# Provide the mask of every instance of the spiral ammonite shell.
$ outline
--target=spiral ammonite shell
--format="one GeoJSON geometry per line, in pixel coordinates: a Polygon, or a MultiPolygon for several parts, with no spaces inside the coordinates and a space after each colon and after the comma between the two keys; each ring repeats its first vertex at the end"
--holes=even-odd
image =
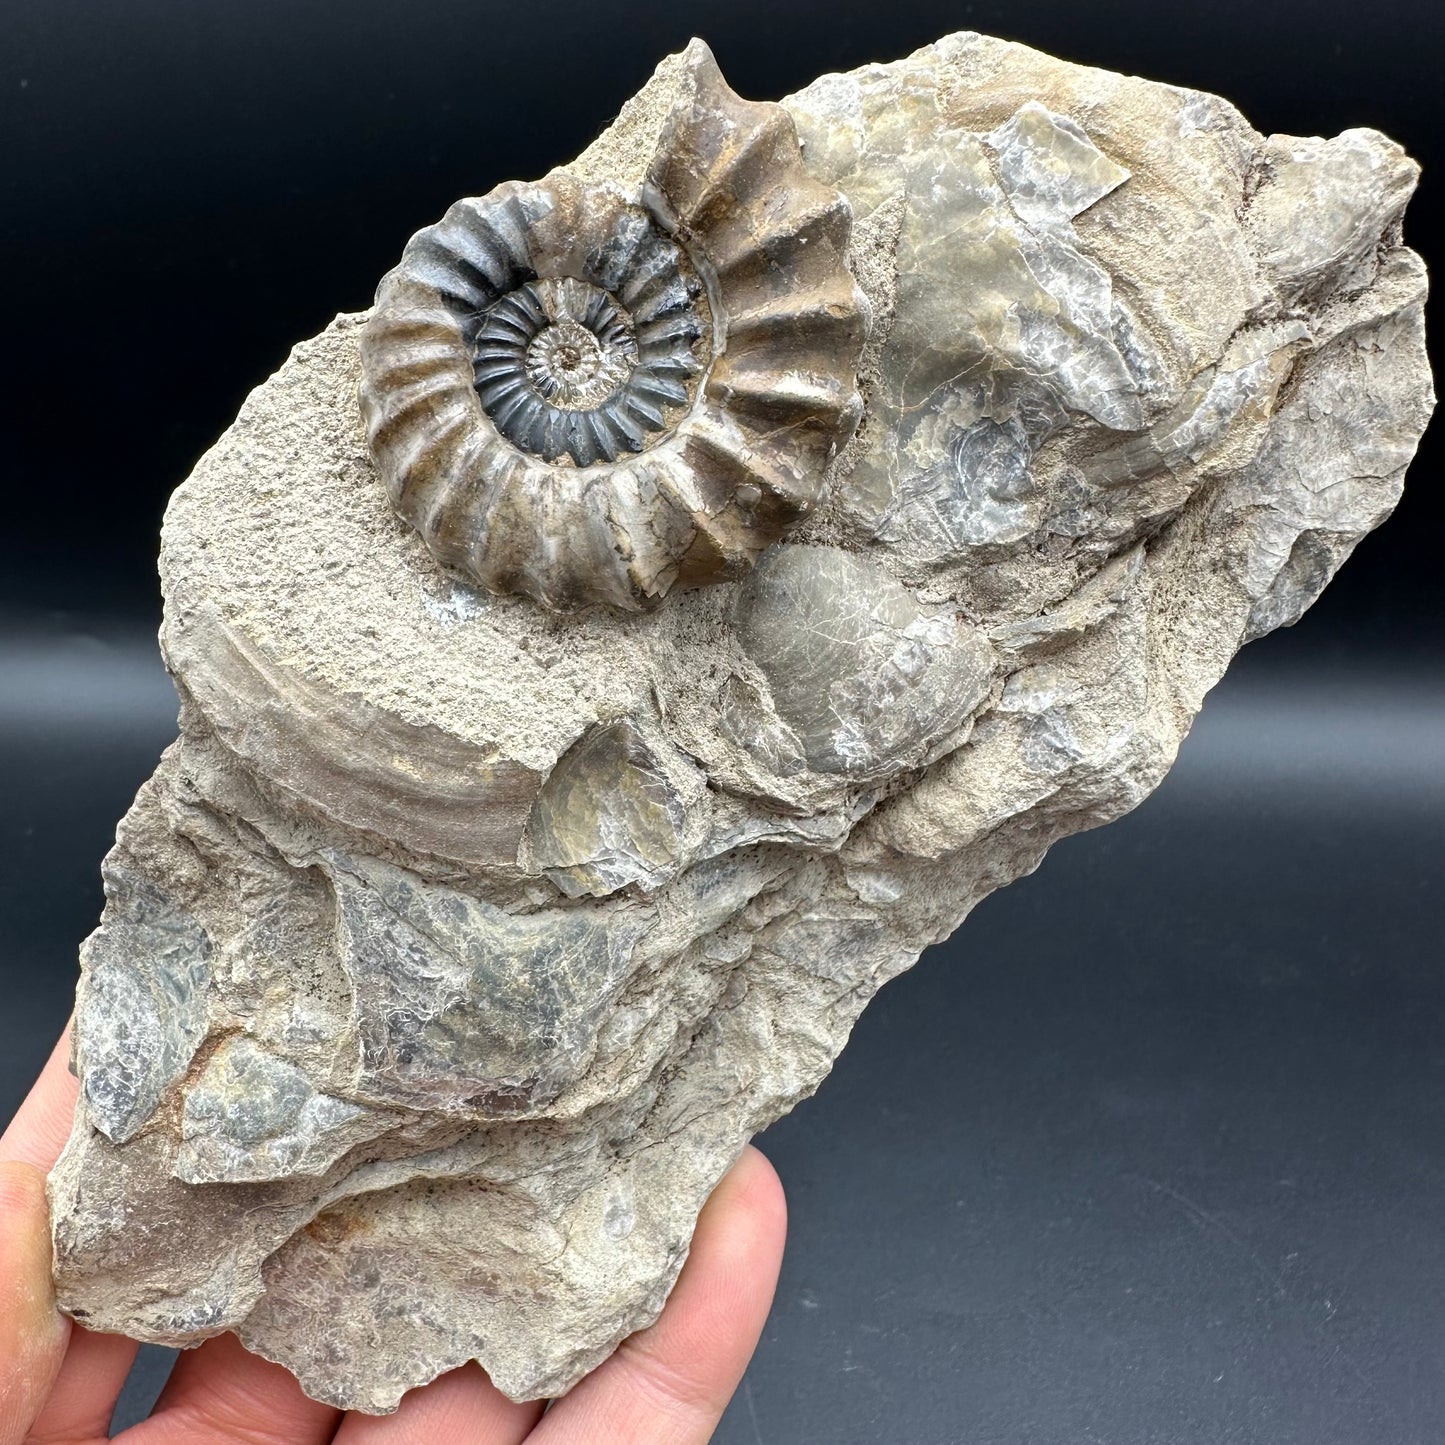
{"type": "Polygon", "coordinates": [[[361,341],[361,400],[371,451],[395,507],[439,561],[494,592],[519,593],[557,611],[599,603],[634,611],[656,603],[671,587],[720,581],[739,574],[816,500],[827,464],[855,429],[861,410],[854,374],[865,331],[863,302],[846,261],[852,213],[843,197],[806,174],[791,119],[779,104],[743,102],[728,89],[706,47],[695,41],[686,54],[692,89],[667,122],[639,195],[554,172],[538,184],[505,183],[483,198],[459,200],[439,223],[418,233],[382,284],[361,341]]]}

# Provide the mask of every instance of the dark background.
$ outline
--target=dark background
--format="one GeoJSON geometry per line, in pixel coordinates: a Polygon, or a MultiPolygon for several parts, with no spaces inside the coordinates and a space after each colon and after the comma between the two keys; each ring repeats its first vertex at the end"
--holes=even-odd
{"type": "MultiPolygon", "coordinates": [[[[1304,622],[1250,647],[1210,700],[1166,785],[1129,819],[1059,846],[1038,873],[985,903],[961,932],[878,998],[823,1091],[763,1140],[790,1190],[790,1254],[763,1347],[717,1439],[730,1445],[901,1442],[911,1445],[1438,1444],[1445,1436],[1445,992],[1439,958],[1445,770],[1441,767],[1440,433],[1424,443],[1398,515],[1366,542],[1304,622]]],[[[1260,130],[1322,135],[1369,123],[1401,141],[1427,168],[1406,237],[1431,262],[1442,254],[1444,6],[1398,0],[1167,5],[1158,0],[927,4],[918,0],[514,5],[345,0],[0,0],[0,415],[6,506],[0,529],[0,1117],[14,1107],[65,1018],[80,941],[100,911],[98,862],[130,797],[173,732],[174,703],[157,657],[156,533],[166,496],[288,350],[340,310],[361,309],[407,237],[457,198],[571,159],[669,52],[701,33],[741,94],[780,97],[825,71],[895,58],[955,28],[985,29],[1070,58],[1228,95],[1260,130]]],[[[143,1411],[166,1362],[150,1351],[121,1417],[143,1411]]]]}

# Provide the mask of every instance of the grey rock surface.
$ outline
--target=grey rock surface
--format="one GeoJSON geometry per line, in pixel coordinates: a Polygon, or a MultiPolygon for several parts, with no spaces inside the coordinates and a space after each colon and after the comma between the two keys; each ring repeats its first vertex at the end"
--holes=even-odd
{"type": "MultiPolygon", "coordinates": [[[[1160,782],[1206,693],[1240,645],[1300,616],[1362,535],[1389,515],[1433,401],[1421,327],[1426,275],[1399,232],[1417,169],[1391,140],[1363,129],[1329,140],[1260,136],[1222,99],[1069,64],[967,32],[895,63],[824,77],[786,102],[811,176],[852,208],[851,266],[872,318],[858,371],[866,411],[827,470],[820,503],[743,578],[670,592],[653,611],[560,616],[460,581],[390,509],[357,409],[359,317],[341,316],[261,387],[170,503],[163,536],[164,648],[181,697],[181,733],[119,827],[101,927],[84,948],[75,1052],[84,1103],[51,1182],[60,1301],[94,1327],[182,1345],[231,1329],[324,1400],[372,1412],[468,1358],[517,1399],[563,1392],[662,1307],[703,1200],[749,1137],[818,1087],[871,995],[1065,835],[1119,817],[1160,782]]],[[[697,56],[672,57],[572,169],[580,180],[639,187],[697,56]]]]}
{"type": "Polygon", "coordinates": [[[993,650],[986,639],[946,608],[927,608],[883,568],[854,553],[827,546],[782,546],[767,553],[740,589],[733,616],[738,640],[768,682],[774,713],[759,724],[771,735],[768,742],[737,739],[763,761],[773,761],[760,750],[783,735],[787,761],[823,774],[838,773],[876,782],[929,760],[943,741],[962,727],[989,690],[993,677],[993,650]]]}

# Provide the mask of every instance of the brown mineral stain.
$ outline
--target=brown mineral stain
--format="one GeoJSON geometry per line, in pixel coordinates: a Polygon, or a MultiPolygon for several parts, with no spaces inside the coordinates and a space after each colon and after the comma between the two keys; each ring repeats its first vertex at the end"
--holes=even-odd
{"type": "Polygon", "coordinates": [[[357,1214],[333,1210],[319,1215],[305,1227],[304,1233],[319,1244],[326,1246],[334,1246],[356,1236],[372,1233],[370,1225],[357,1214]]]}

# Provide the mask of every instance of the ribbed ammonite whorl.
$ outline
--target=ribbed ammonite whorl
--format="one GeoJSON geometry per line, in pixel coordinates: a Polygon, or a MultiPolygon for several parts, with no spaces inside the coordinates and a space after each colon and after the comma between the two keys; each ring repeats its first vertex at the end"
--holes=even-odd
{"type": "Polygon", "coordinates": [[[808,177],[791,119],[779,104],[743,102],[728,89],[706,48],[696,41],[686,54],[692,91],[670,117],[638,195],[557,172],[536,184],[506,183],[483,198],[462,200],[407,245],[399,266],[384,278],[363,335],[361,402],[373,456],[399,514],[418,530],[435,557],[491,591],[523,594],[564,611],[598,602],[633,611],[657,602],[673,585],[717,582],[737,574],[816,500],[827,464],[856,427],[861,408],[854,374],[865,331],[863,303],[846,261],[852,213],[842,195],[808,177]]]}

